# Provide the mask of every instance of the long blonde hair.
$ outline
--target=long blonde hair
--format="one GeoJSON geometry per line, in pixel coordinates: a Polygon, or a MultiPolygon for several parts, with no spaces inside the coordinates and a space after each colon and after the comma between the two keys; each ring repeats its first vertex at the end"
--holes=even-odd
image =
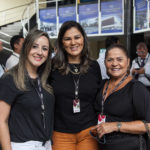
{"type": "Polygon", "coordinates": [[[25,39],[20,56],[19,62],[18,65],[11,69],[8,73],[12,74],[13,78],[17,88],[23,91],[25,91],[30,90],[27,88],[26,81],[27,77],[27,73],[26,66],[25,67],[26,62],[29,52],[31,49],[33,45],[33,44],[39,37],[44,36],[48,39],[49,43],[49,51],[47,60],[38,68],[38,72],[41,82],[42,87],[47,91],[50,93],[53,93],[51,87],[47,82],[48,77],[51,70],[51,51],[52,49],[50,41],[48,34],[42,31],[38,30],[32,32],[30,32],[25,39]]]}

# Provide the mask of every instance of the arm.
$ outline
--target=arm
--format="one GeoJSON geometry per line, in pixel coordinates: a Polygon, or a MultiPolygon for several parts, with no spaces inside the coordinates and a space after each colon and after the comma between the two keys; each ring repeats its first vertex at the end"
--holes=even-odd
{"type": "Polygon", "coordinates": [[[135,58],[132,62],[132,64],[130,70],[130,74],[134,76],[135,74],[139,74],[138,73],[136,68],[139,68],[138,64],[136,63],[135,58]]]}
{"type": "Polygon", "coordinates": [[[133,69],[132,72],[133,74],[137,73],[138,74],[145,74],[145,68],[141,67],[143,68],[141,68],[137,70],[138,69],[133,69]]]}
{"type": "MultiPolygon", "coordinates": [[[[116,132],[128,133],[133,134],[141,134],[146,133],[146,130],[143,122],[141,121],[132,121],[130,122],[119,122],[121,123],[121,127],[119,128],[117,125],[118,122],[108,122],[100,124],[96,126],[92,129],[96,129],[98,133],[100,139],[103,135],[114,132],[116,132]]],[[[150,123],[148,124],[149,126],[150,129],[150,123]]]]}
{"type": "Polygon", "coordinates": [[[146,130],[143,122],[139,120],[147,120],[145,121],[149,122],[149,128],[150,126],[150,94],[148,90],[147,90],[143,84],[137,81],[133,84],[131,92],[132,94],[132,97],[131,102],[133,106],[134,111],[134,117],[136,120],[137,121],[125,122],[121,122],[121,126],[119,128],[118,123],[119,122],[108,122],[101,124],[98,125],[94,128],[92,129],[96,129],[99,135],[99,137],[101,137],[105,134],[107,134],[113,132],[117,132],[119,131],[124,133],[137,134],[142,134],[146,132],[146,130]]]}
{"type": "Polygon", "coordinates": [[[11,107],[10,105],[5,102],[0,100],[0,141],[2,149],[3,150],[11,150],[10,136],[8,124],[8,120],[11,107]]]}
{"type": "Polygon", "coordinates": [[[145,64],[144,68],[146,76],[150,77],[150,58],[149,58],[147,63],[145,64]]]}

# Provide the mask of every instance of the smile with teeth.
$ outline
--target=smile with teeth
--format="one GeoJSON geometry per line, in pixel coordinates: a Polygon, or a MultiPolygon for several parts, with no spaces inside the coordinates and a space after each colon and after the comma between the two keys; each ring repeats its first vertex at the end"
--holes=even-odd
{"type": "Polygon", "coordinates": [[[119,68],[112,68],[112,71],[119,71],[121,69],[119,68]]]}
{"type": "Polygon", "coordinates": [[[78,46],[74,46],[74,47],[69,48],[74,51],[78,49],[78,46]]]}
{"type": "Polygon", "coordinates": [[[37,61],[41,61],[42,57],[35,57],[33,58],[37,61]]]}

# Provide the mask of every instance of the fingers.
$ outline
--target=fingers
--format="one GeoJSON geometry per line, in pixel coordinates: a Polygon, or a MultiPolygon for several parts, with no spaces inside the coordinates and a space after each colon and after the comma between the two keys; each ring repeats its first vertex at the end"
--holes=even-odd
{"type": "Polygon", "coordinates": [[[97,129],[98,137],[100,138],[105,134],[102,128],[98,128],[100,129],[97,129]]]}
{"type": "Polygon", "coordinates": [[[97,125],[93,127],[90,129],[93,130],[97,129],[97,125]]]}

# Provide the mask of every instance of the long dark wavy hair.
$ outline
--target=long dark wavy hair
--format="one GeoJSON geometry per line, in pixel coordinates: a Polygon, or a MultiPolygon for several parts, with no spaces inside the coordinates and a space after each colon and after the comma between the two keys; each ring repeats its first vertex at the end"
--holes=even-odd
{"type": "Polygon", "coordinates": [[[68,30],[72,28],[76,28],[82,35],[84,40],[84,44],[83,49],[81,53],[80,62],[80,72],[82,73],[86,73],[89,67],[89,64],[91,60],[90,58],[90,54],[89,50],[87,37],[85,32],[81,25],[78,23],[74,21],[68,21],[66,22],[61,26],[58,37],[57,42],[58,46],[57,44],[57,51],[56,55],[53,60],[52,63],[53,67],[52,65],[53,70],[59,69],[58,70],[63,74],[68,74],[70,69],[69,66],[68,62],[67,53],[63,47],[63,43],[62,42],[64,35],[66,32],[68,30]]]}
{"type": "Polygon", "coordinates": [[[9,71],[7,72],[11,74],[12,74],[13,78],[17,88],[23,91],[28,91],[26,83],[27,72],[26,65],[25,66],[27,59],[28,55],[35,41],[42,36],[44,36],[48,39],[49,43],[49,51],[47,60],[38,68],[38,74],[40,78],[42,87],[47,91],[50,93],[52,93],[52,89],[50,85],[48,84],[47,83],[47,79],[49,74],[51,70],[51,49],[52,51],[50,40],[48,34],[42,31],[38,30],[32,32],[30,32],[25,39],[23,45],[20,56],[19,63],[9,71]]]}

